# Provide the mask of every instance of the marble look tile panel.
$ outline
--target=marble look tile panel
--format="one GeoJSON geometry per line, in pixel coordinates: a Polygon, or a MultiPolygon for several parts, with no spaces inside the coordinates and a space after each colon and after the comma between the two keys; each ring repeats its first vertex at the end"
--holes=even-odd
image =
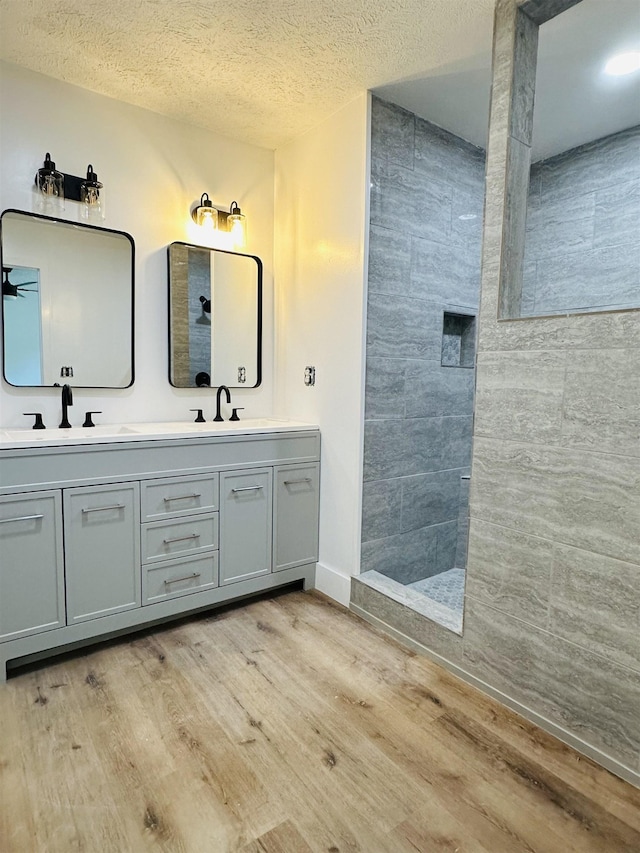
{"type": "Polygon", "coordinates": [[[455,469],[402,478],[402,503],[401,528],[403,532],[445,522],[457,521],[459,510],[460,478],[461,469],[455,469]]]}
{"type": "Polygon", "coordinates": [[[367,353],[369,357],[417,358],[435,360],[440,358],[441,336],[441,319],[433,310],[432,304],[421,300],[410,298],[399,298],[391,299],[385,294],[370,293],[368,298],[367,353]]]}
{"type": "Polygon", "coordinates": [[[470,462],[472,418],[468,417],[440,417],[399,420],[365,421],[364,458],[364,481],[393,478],[468,466],[470,462]]]}
{"type": "Polygon", "coordinates": [[[570,199],[543,203],[534,196],[530,196],[527,211],[525,255],[525,265],[529,259],[533,261],[555,255],[563,255],[570,252],[591,250],[594,246],[594,239],[596,196],[595,192],[573,195],[570,199]]]}
{"type": "Polygon", "coordinates": [[[445,181],[453,187],[463,190],[474,196],[482,196],[484,185],[485,151],[440,127],[420,118],[416,118],[415,137],[415,170],[438,182],[445,181]]]}
{"type": "Polygon", "coordinates": [[[416,297],[442,304],[450,303],[477,308],[479,300],[480,276],[480,245],[477,246],[477,253],[462,251],[454,245],[413,237],[411,244],[410,269],[410,283],[411,291],[416,297]]]}
{"type": "Polygon", "coordinates": [[[526,201],[528,188],[531,158],[531,151],[530,147],[511,137],[508,149],[506,192],[504,207],[504,226],[500,275],[500,295],[499,308],[501,317],[518,317],[521,300],[522,282],[526,227],[526,201]]]}
{"type": "Polygon", "coordinates": [[[612,187],[599,191],[595,194],[594,229],[594,248],[623,244],[630,244],[637,245],[640,241],[640,179],[625,182],[621,182],[612,187]]]}
{"type": "MultiPolygon", "coordinates": [[[[615,560],[575,548],[555,544],[550,599],[550,632],[621,664],[640,672],[640,566],[615,560]]],[[[640,708],[637,722],[640,728],[640,708]]]]}
{"type": "Polygon", "coordinates": [[[467,564],[467,557],[469,526],[469,479],[461,477],[460,483],[456,551],[454,565],[458,568],[466,568],[467,564]]]}
{"type": "Polygon", "coordinates": [[[381,539],[364,542],[362,546],[361,567],[362,572],[373,570],[392,578],[400,583],[405,584],[436,574],[438,570],[436,562],[438,526],[431,526],[381,539]]]}
{"type": "Polygon", "coordinates": [[[436,575],[454,568],[456,555],[458,531],[458,522],[456,517],[453,521],[439,525],[437,529],[436,575]]]}
{"type": "Polygon", "coordinates": [[[624,561],[640,563],[640,458],[514,442],[477,436],[474,440],[474,453],[471,504],[471,516],[494,524],[519,530],[530,535],[581,548],[624,561]]]}
{"type": "Polygon", "coordinates": [[[450,630],[366,584],[354,577],[352,579],[351,602],[397,631],[445,658],[453,663],[460,663],[462,652],[462,638],[450,630]]]}
{"type": "Polygon", "coordinates": [[[368,285],[369,293],[387,294],[395,296],[411,297],[416,295],[411,278],[411,262],[412,238],[403,231],[382,228],[372,224],[370,228],[369,243],[368,285]]]}
{"type": "Polygon", "coordinates": [[[494,525],[478,519],[471,519],[468,561],[467,592],[479,601],[510,615],[544,628],[548,625],[549,602],[554,545],[551,541],[529,536],[519,531],[494,525]]]}
{"type": "Polygon", "coordinates": [[[391,161],[409,169],[414,169],[414,156],[415,116],[410,112],[396,105],[384,101],[374,96],[372,100],[371,111],[371,126],[372,154],[375,158],[391,161]]]}
{"type": "Polygon", "coordinates": [[[464,253],[468,260],[476,269],[479,274],[481,257],[484,198],[484,187],[477,190],[472,194],[463,192],[454,186],[452,197],[451,243],[460,251],[464,253]]]}
{"type": "Polygon", "coordinates": [[[640,727],[638,723],[638,709],[640,705],[640,675],[607,659],[503,613],[478,601],[467,593],[466,601],[463,661],[472,673],[527,707],[533,709],[628,767],[635,768],[640,744],[640,727]]]}
{"type": "Polygon", "coordinates": [[[480,353],[478,357],[475,426],[475,434],[546,444],[557,444],[561,441],[565,364],[568,357],[562,350],[549,352],[480,353]]]}
{"type": "Polygon", "coordinates": [[[393,358],[381,358],[368,356],[366,362],[365,399],[365,419],[369,420],[385,418],[401,418],[405,416],[405,377],[408,364],[428,364],[432,362],[409,362],[405,359],[393,358]]]}
{"type": "Polygon", "coordinates": [[[363,484],[362,541],[366,542],[381,539],[395,535],[401,532],[402,483],[400,479],[367,482],[363,484]]]}
{"type": "Polygon", "coordinates": [[[420,361],[410,360],[406,363],[405,384],[405,414],[407,418],[415,418],[445,416],[471,416],[473,412],[474,388],[474,371],[466,368],[444,368],[439,361],[420,361]]]}
{"type": "Polygon", "coordinates": [[[537,168],[541,179],[540,192],[541,202],[552,201],[562,196],[569,197],[575,193],[576,187],[580,187],[582,192],[588,192],[613,189],[620,184],[640,179],[640,125],[569,150],[561,154],[538,163],[537,168]]]}
{"type": "Polygon", "coordinates": [[[636,348],[628,349],[579,351],[567,355],[567,372],[564,393],[562,431],[562,443],[570,447],[636,457],[640,456],[640,351],[636,348]]]}
{"type": "Polygon", "coordinates": [[[625,304],[634,307],[639,304],[640,282],[640,241],[634,246],[615,246],[588,251],[574,252],[538,260],[535,308],[537,313],[557,313],[581,308],[585,309],[625,304]]]}
{"type": "Polygon", "coordinates": [[[530,148],[532,142],[534,99],[538,46],[538,26],[526,15],[519,10],[516,19],[516,28],[514,46],[514,62],[513,67],[511,112],[509,130],[511,137],[530,148]]]}
{"type": "Polygon", "coordinates": [[[527,257],[527,251],[525,247],[525,260],[523,272],[523,279],[520,310],[520,314],[523,318],[535,314],[535,297],[537,277],[537,267],[536,262],[527,257]]]}
{"type": "Polygon", "coordinates": [[[521,8],[536,24],[540,25],[549,20],[580,2],[582,0],[525,0],[521,4],[521,8]]]}
{"type": "Polygon", "coordinates": [[[434,181],[421,174],[394,164],[373,162],[372,167],[372,183],[370,201],[370,223],[393,230],[397,229],[400,215],[407,232],[415,236],[446,242],[450,238],[451,225],[452,189],[447,183],[434,181]]]}

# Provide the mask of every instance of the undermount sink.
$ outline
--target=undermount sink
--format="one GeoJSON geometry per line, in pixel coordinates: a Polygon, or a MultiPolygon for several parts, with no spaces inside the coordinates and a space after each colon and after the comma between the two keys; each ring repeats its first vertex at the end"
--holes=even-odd
{"type": "Polygon", "coordinates": [[[247,419],[241,421],[207,422],[203,423],[187,422],[166,422],[99,425],[91,428],[75,427],[66,429],[50,428],[40,430],[26,429],[0,429],[0,449],[13,449],[29,447],[58,446],[133,441],[169,439],[185,439],[208,436],[291,431],[303,429],[317,429],[317,425],[308,424],[271,418],[247,419]]]}

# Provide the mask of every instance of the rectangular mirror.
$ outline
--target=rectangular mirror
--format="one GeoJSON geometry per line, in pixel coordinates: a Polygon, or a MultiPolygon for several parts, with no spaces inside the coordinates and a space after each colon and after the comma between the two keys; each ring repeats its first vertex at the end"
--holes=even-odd
{"type": "Polygon", "coordinates": [[[126,233],[75,223],[15,210],[5,210],[0,218],[2,271],[2,320],[4,364],[3,371],[6,382],[15,386],[40,387],[69,382],[75,387],[98,388],[127,388],[134,382],[134,240],[126,233]]]}
{"type": "Polygon", "coordinates": [[[174,387],[204,387],[225,385],[229,387],[258,387],[261,381],[262,300],[262,263],[258,257],[175,242],[169,246],[169,380],[174,387]]]}

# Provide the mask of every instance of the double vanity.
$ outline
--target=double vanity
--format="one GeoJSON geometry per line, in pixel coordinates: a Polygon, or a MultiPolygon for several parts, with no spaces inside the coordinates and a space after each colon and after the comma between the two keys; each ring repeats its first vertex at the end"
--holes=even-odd
{"type": "Polygon", "coordinates": [[[0,430],[0,682],[6,678],[6,662],[77,646],[294,582],[313,585],[318,545],[320,435],[316,426],[268,419],[238,422],[134,424],[60,430],[0,430]]]}

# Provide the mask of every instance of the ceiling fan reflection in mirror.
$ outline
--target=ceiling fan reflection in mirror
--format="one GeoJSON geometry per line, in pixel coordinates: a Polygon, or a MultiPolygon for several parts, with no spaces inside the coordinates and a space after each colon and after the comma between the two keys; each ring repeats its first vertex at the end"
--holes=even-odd
{"type": "Polygon", "coordinates": [[[14,271],[14,267],[8,267],[2,266],[2,297],[15,298],[20,297],[25,298],[25,293],[37,293],[38,280],[15,283],[10,282],[9,278],[10,274],[14,271]],[[36,285],[36,289],[29,289],[29,285],[36,285]]]}

